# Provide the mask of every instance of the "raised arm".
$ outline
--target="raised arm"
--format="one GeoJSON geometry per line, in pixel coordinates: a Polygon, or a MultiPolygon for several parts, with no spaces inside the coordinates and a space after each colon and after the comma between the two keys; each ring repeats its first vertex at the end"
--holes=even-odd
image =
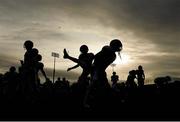
{"type": "Polygon", "coordinates": [[[44,64],[43,63],[39,63],[39,69],[45,78],[46,79],[47,79],[46,72],[45,74],[44,68],[44,64]]]}
{"type": "Polygon", "coordinates": [[[41,72],[45,78],[46,80],[47,78],[46,74],[43,68],[39,70],[41,71],[41,72]]]}

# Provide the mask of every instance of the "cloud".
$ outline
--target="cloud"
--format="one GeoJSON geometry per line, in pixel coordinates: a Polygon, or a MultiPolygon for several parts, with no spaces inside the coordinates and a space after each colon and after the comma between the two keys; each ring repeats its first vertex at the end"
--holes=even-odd
{"type": "MultiPolygon", "coordinates": [[[[124,52],[127,53],[134,62],[128,66],[143,63],[148,70],[148,72],[155,74],[156,69],[158,68],[159,72],[163,72],[167,69],[173,74],[178,74],[180,66],[179,59],[180,31],[179,27],[180,15],[178,14],[180,11],[180,0],[153,0],[149,1],[141,0],[15,0],[0,0],[0,25],[1,29],[0,40],[0,50],[4,56],[8,51],[19,58],[22,58],[24,53],[22,46],[25,40],[29,39],[33,40],[36,46],[40,50],[46,65],[50,60],[49,56],[52,50],[54,50],[62,53],[63,48],[65,47],[76,56],[79,54],[78,49],[82,43],[88,44],[94,53],[100,50],[102,46],[109,43],[108,41],[114,38],[121,38],[124,46],[124,52]],[[165,52],[167,56],[162,56],[165,52]]],[[[9,61],[2,60],[2,62],[6,63],[9,61]]],[[[62,67],[64,64],[62,61],[62,67]]]]}
{"type": "Polygon", "coordinates": [[[11,66],[15,66],[17,69],[19,65],[18,64],[19,62],[16,57],[5,55],[0,55],[1,59],[0,57],[0,73],[4,73],[9,70],[9,69],[11,66]]]}

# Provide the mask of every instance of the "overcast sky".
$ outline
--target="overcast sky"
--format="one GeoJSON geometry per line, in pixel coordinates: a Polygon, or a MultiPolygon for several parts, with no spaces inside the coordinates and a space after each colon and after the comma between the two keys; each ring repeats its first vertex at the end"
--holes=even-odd
{"type": "MultiPolygon", "coordinates": [[[[54,51],[60,53],[60,57],[57,61],[57,75],[63,77],[67,77],[67,79],[76,80],[78,77],[78,73],[81,73],[81,68],[75,70],[67,73],[66,69],[71,66],[76,65],[70,61],[62,59],[62,55],[63,49],[66,48],[72,56],[79,56],[79,47],[83,44],[89,45],[90,52],[97,53],[105,45],[109,44],[110,40],[117,38],[121,40],[123,44],[122,61],[118,60],[115,69],[121,80],[126,80],[129,71],[133,69],[137,69],[137,66],[141,64],[144,68],[146,75],[148,79],[154,79],[155,77],[169,75],[175,77],[180,77],[180,28],[180,0],[0,0],[0,72],[2,73],[8,70],[9,66],[13,65],[18,66],[19,64],[19,60],[23,58],[25,51],[23,48],[23,44],[25,40],[29,39],[33,41],[36,48],[38,48],[43,57],[43,61],[46,71],[50,76],[52,75],[53,59],[50,52],[54,51]]],[[[107,70],[108,78],[112,72],[112,68],[110,66],[107,70]]],[[[151,80],[147,80],[148,83],[151,80]]]]}

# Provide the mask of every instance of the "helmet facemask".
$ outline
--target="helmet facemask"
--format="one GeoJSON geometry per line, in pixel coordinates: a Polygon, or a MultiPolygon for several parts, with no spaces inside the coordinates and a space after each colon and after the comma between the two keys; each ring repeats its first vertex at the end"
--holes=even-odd
{"type": "Polygon", "coordinates": [[[117,52],[120,59],[121,61],[122,59],[120,52],[119,50],[118,52],[117,52]]]}

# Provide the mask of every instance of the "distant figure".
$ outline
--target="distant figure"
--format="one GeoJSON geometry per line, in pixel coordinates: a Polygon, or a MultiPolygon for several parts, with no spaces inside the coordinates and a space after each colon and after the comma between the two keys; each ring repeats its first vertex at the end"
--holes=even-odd
{"type": "Polygon", "coordinates": [[[93,72],[92,77],[94,82],[93,83],[93,84],[97,84],[96,85],[104,87],[109,86],[105,71],[108,66],[113,63],[113,62],[116,58],[116,54],[115,54],[117,51],[120,57],[120,52],[122,49],[122,44],[120,40],[116,39],[115,39],[111,41],[109,46],[104,46],[100,52],[95,55],[95,57],[93,65],[93,72]]]}
{"type": "Polygon", "coordinates": [[[118,80],[119,80],[119,76],[115,74],[117,73],[115,72],[111,73],[113,74],[111,77],[112,84],[112,88],[115,88],[116,85],[118,80]]]}
{"type": "Polygon", "coordinates": [[[61,82],[62,82],[62,87],[65,88],[69,88],[69,81],[65,79],[67,78],[64,77],[61,82]]]}
{"type": "Polygon", "coordinates": [[[46,94],[47,95],[50,97],[52,95],[53,89],[53,85],[52,81],[48,78],[47,78],[43,85],[43,89],[46,89],[44,90],[46,94]]]}
{"type": "Polygon", "coordinates": [[[43,85],[46,87],[52,86],[53,85],[51,80],[48,78],[47,77],[46,82],[45,81],[43,85]]]}
{"type": "Polygon", "coordinates": [[[145,75],[144,72],[143,68],[140,64],[138,67],[138,70],[136,70],[137,78],[139,88],[140,87],[144,86],[145,75]]]}
{"type": "Polygon", "coordinates": [[[126,82],[126,86],[129,88],[133,88],[137,87],[137,85],[134,80],[135,80],[136,76],[136,71],[135,70],[131,70],[130,72],[129,70],[129,74],[126,82]]]}
{"type": "Polygon", "coordinates": [[[59,76],[55,82],[55,87],[58,88],[60,87],[61,83],[62,82],[60,77],[59,76]]]}
{"type": "Polygon", "coordinates": [[[159,77],[155,78],[154,82],[157,86],[158,87],[162,87],[167,84],[168,84],[169,81],[171,81],[171,77],[169,76],[165,76],[167,77],[159,77]]]}
{"type": "Polygon", "coordinates": [[[82,45],[80,48],[80,50],[81,54],[80,54],[78,59],[75,58],[70,56],[69,55],[66,50],[65,48],[64,51],[64,58],[67,59],[68,59],[78,64],[74,66],[70,68],[69,67],[67,71],[69,71],[76,68],[80,66],[83,70],[81,76],[79,78],[79,82],[83,82],[83,84],[86,80],[87,82],[87,78],[90,73],[91,73],[92,63],[92,62],[94,58],[94,54],[92,53],[88,53],[89,50],[87,46],[86,45],[82,45]]]}
{"type": "Polygon", "coordinates": [[[4,75],[4,79],[7,83],[8,89],[7,88],[8,94],[9,96],[10,94],[10,96],[16,93],[19,80],[18,82],[19,78],[18,80],[18,72],[17,74],[16,69],[13,65],[12,68],[11,66],[8,73],[7,71],[4,75]]]}
{"type": "Polygon", "coordinates": [[[60,82],[62,80],[60,79],[62,78],[58,77],[56,82],[60,82]]]}

